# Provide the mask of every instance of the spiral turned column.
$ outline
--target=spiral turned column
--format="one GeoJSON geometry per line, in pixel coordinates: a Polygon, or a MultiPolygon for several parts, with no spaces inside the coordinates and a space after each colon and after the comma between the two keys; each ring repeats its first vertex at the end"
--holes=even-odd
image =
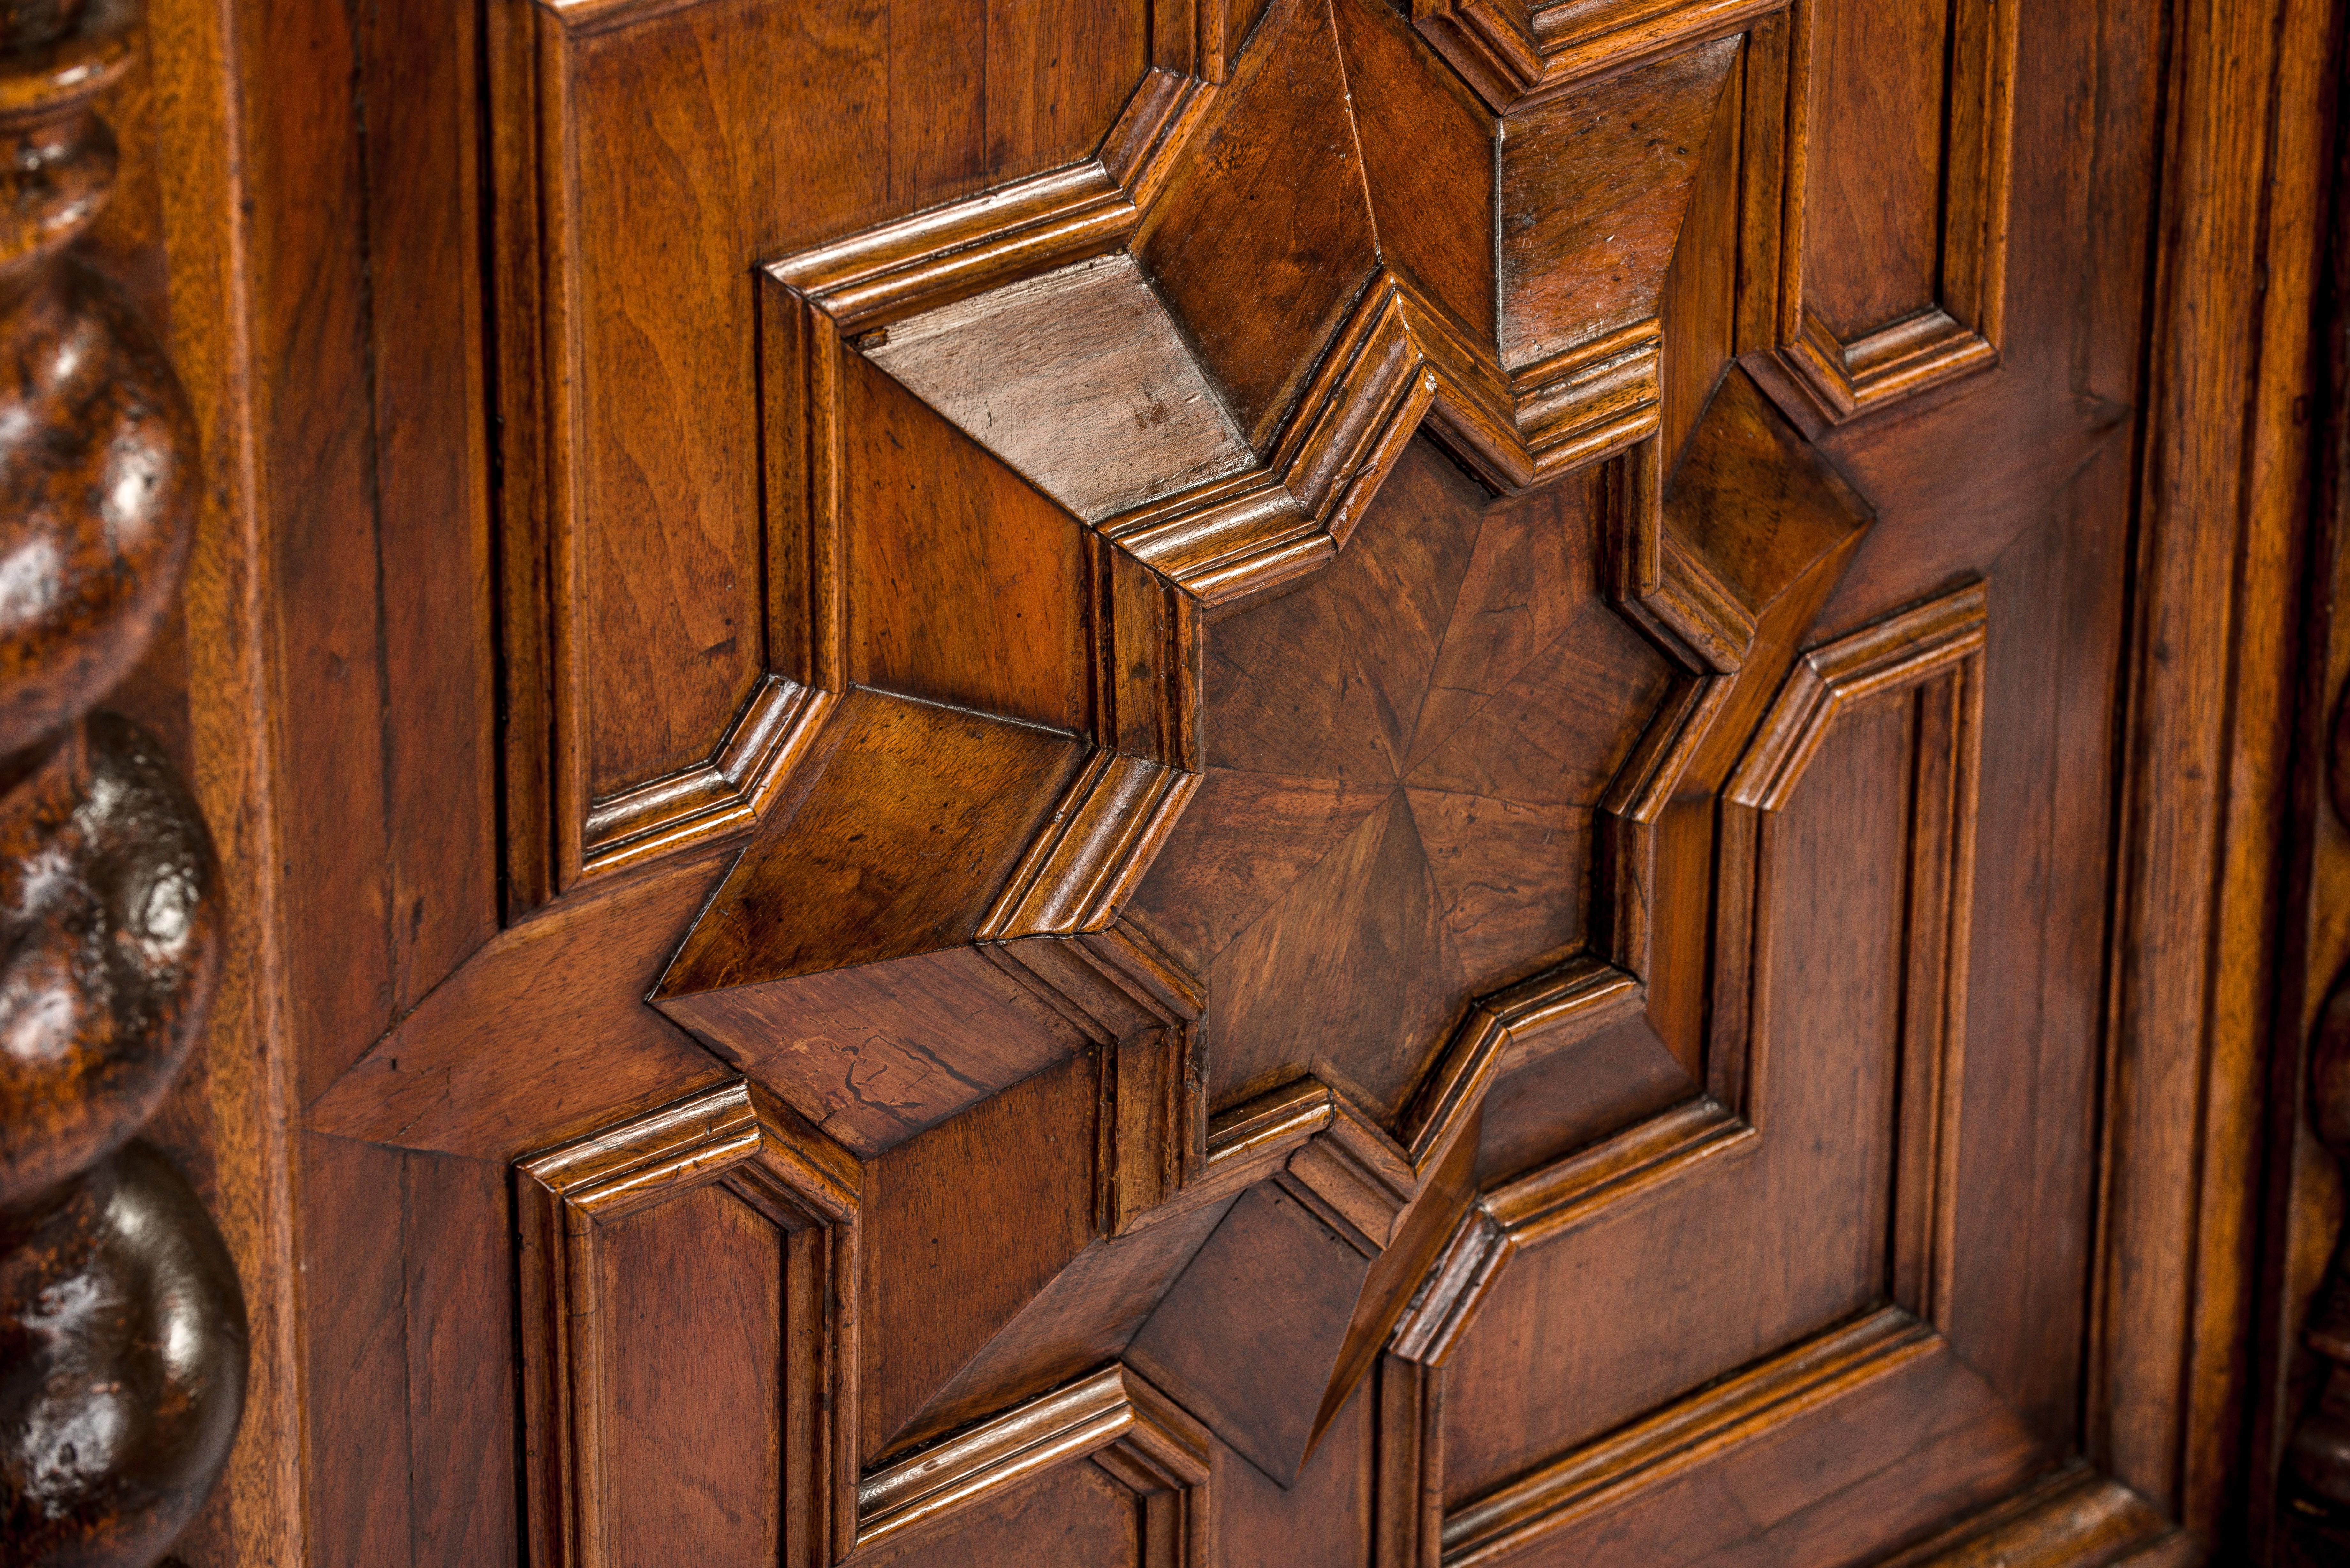
{"type": "Polygon", "coordinates": [[[47,1568],[143,1568],[159,1558],[203,1503],[227,1457],[241,1411],[247,1360],[243,1298],[220,1234],[170,1160],[135,1136],[168,1094],[199,1031],[219,959],[220,928],[215,857],[200,812],[157,745],[126,721],[92,711],[141,656],[168,611],[190,545],[197,447],[188,408],[171,367],[129,305],[69,249],[105,203],[116,177],[116,143],[93,102],[130,64],[139,16],[124,0],[0,0],[0,1562],[47,1568]]]}

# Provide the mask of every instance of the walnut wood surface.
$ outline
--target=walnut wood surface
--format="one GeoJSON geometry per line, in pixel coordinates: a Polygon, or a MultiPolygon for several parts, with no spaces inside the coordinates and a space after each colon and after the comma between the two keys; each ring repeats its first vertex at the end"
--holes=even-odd
{"type": "Polygon", "coordinates": [[[155,203],[209,463],[197,595],[125,690],[167,726],[182,685],[202,799],[224,826],[230,991],[260,1022],[161,1113],[217,1144],[229,1232],[264,1285],[257,1439],[185,1561],[635,1565],[677,1556],[826,1563],[2183,1563],[2298,1549],[2261,1515],[2315,1391],[2299,1319],[2334,1237],[2303,1043],[2342,961],[2332,822],[2288,840],[2287,754],[2321,755],[2323,722],[2289,708],[2303,527],[2293,497],[2331,0],[2215,7],[1795,0],[1003,0],[795,8],[766,0],[499,0],[477,8],[161,0],[153,26],[210,44],[122,115],[139,201],[155,203]],[[2306,951],[2266,956],[2277,888],[2306,951]]]}
{"type": "Polygon", "coordinates": [[[118,143],[93,100],[130,71],[137,49],[135,9],[104,5],[0,9],[0,124],[14,140],[0,237],[0,1551],[12,1563],[143,1568],[166,1552],[203,1505],[230,1452],[245,1394],[248,1331],[234,1264],[185,1173],[141,1137],[186,1067],[218,972],[222,925],[218,864],[203,815],[155,739],[117,714],[90,712],[140,664],[167,623],[191,543],[196,456],[192,414],[172,369],[130,301],[74,247],[114,192],[118,143]]]}

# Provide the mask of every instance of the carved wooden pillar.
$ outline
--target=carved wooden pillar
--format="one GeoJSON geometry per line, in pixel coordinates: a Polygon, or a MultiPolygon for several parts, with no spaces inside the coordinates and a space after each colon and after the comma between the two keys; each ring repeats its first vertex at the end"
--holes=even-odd
{"type": "MultiPolygon", "coordinates": [[[[2350,1272],[2346,1272],[2344,1243],[2338,1241],[2333,1267],[2304,1332],[2307,1345],[2329,1365],[2321,1393],[2293,1429],[2288,1455],[2304,1527],[2321,1533],[2338,1533],[2350,1517],[2350,1272]]],[[[2337,980],[2322,1013],[2311,1056],[2311,1112],[2314,1127],[2331,1153],[2350,1171],[2350,974],[2337,980]]]]}
{"type": "MultiPolygon", "coordinates": [[[[2304,1341],[2327,1368],[2317,1397],[2293,1428],[2286,1456],[2291,1473],[2288,1497],[2305,1547],[2319,1552],[2350,1546],[2350,1227],[2337,1241],[2333,1262],[2304,1330],[2304,1341]]],[[[2350,971],[2336,978],[2317,1023],[2310,1051],[2309,1111],[2313,1131],[2350,1175],[2350,971]]],[[[2328,750],[2327,771],[2332,808],[2344,822],[2350,823],[2350,701],[2335,709],[2328,750]]]]}
{"type": "Polygon", "coordinates": [[[155,742],[123,720],[90,711],[140,659],[165,615],[188,552],[196,476],[194,429],[173,371],[130,306],[68,249],[106,202],[116,173],[116,143],[92,104],[131,61],[139,16],[126,0],[0,0],[0,1558],[13,1564],[151,1564],[203,1504],[227,1455],[241,1411],[247,1358],[243,1298],[220,1234],[174,1167],[135,1136],[168,1094],[199,1031],[218,961],[220,926],[213,846],[199,811],[155,742]]]}

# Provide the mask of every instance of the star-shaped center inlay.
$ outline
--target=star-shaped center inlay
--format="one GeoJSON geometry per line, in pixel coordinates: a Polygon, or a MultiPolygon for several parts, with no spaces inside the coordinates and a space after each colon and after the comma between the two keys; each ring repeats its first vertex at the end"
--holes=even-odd
{"type": "Polygon", "coordinates": [[[1309,1072],[1391,1117],[1472,997],[1575,951],[1586,929],[1595,806],[1668,688],[1669,667],[1596,590],[1596,472],[1498,503],[1425,439],[1408,449],[1337,561],[1295,590],[1211,626],[1206,641],[1207,777],[1128,910],[1208,983],[1209,1102],[1219,1108],[1309,1072]]]}

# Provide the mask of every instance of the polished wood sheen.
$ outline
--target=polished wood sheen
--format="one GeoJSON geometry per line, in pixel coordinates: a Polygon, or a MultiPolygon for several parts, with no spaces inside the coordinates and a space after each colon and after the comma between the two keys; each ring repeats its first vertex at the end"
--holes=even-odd
{"type": "Polygon", "coordinates": [[[196,476],[193,422],[177,379],[131,304],[74,247],[114,190],[118,150],[93,100],[133,68],[138,17],[132,7],[99,4],[0,8],[0,126],[14,141],[0,241],[0,1554],[28,1568],[143,1568],[158,1559],[202,1508],[228,1456],[244,1396],[248,1330],[234,1266],[199,1197],[168,1155],[140,1137],[187,1064],[214,981],[222,940],[218,864],[202,814],[155,739],[124,718],[90,710],[123,682],[166,622],[189,550],[196,476]]]}
{"type": "MultiPolygon", "coordinates": [[[[2350,677],[2338,483],[2342,369],[2317,348],[2340,0],[150,0],[151,63],[109,89],[123,154],[112,218],[42,255],[10,329],[83,353],[51,441],[19,512],[115,527],[56,534],[69,582],[116,594],[8,665],[0,894],[76,808],[97,888],[168,856],[219,888],[109,996],[186,1050],[216,947],[224,1011],[178,1090],[160,1054],[137,1108],[221,1217],[252,1300],[253,1398],[224,1488],[174,1547],[187,1567],[665,1568],[669,1563],[1158,1568],[1918,1568],[2324,1563],[2350,1540],[2350,1313],[2337,1253],[2350,1054],[2350,832],[2332,722],[2350,677]],[[103,271],[169,329],[185,404],[98,295],[103,271]],[[151,741],[96,718],[36,748],[114,682],[151,741]],[[99,451],[138,459],[154,489],[90,485],[99,451]],[[167,758],[222,836],[206,861],[167,758]]],[[[108,1151],[56,1116],[8,1157],[47,1185],[108,1151]]],[[[43,1223],[74,1225],[166,1167],[115,1154],[43,1223]]],[[[68,128],[47,191],[69,206],[98,156],[68,128]]]]}

